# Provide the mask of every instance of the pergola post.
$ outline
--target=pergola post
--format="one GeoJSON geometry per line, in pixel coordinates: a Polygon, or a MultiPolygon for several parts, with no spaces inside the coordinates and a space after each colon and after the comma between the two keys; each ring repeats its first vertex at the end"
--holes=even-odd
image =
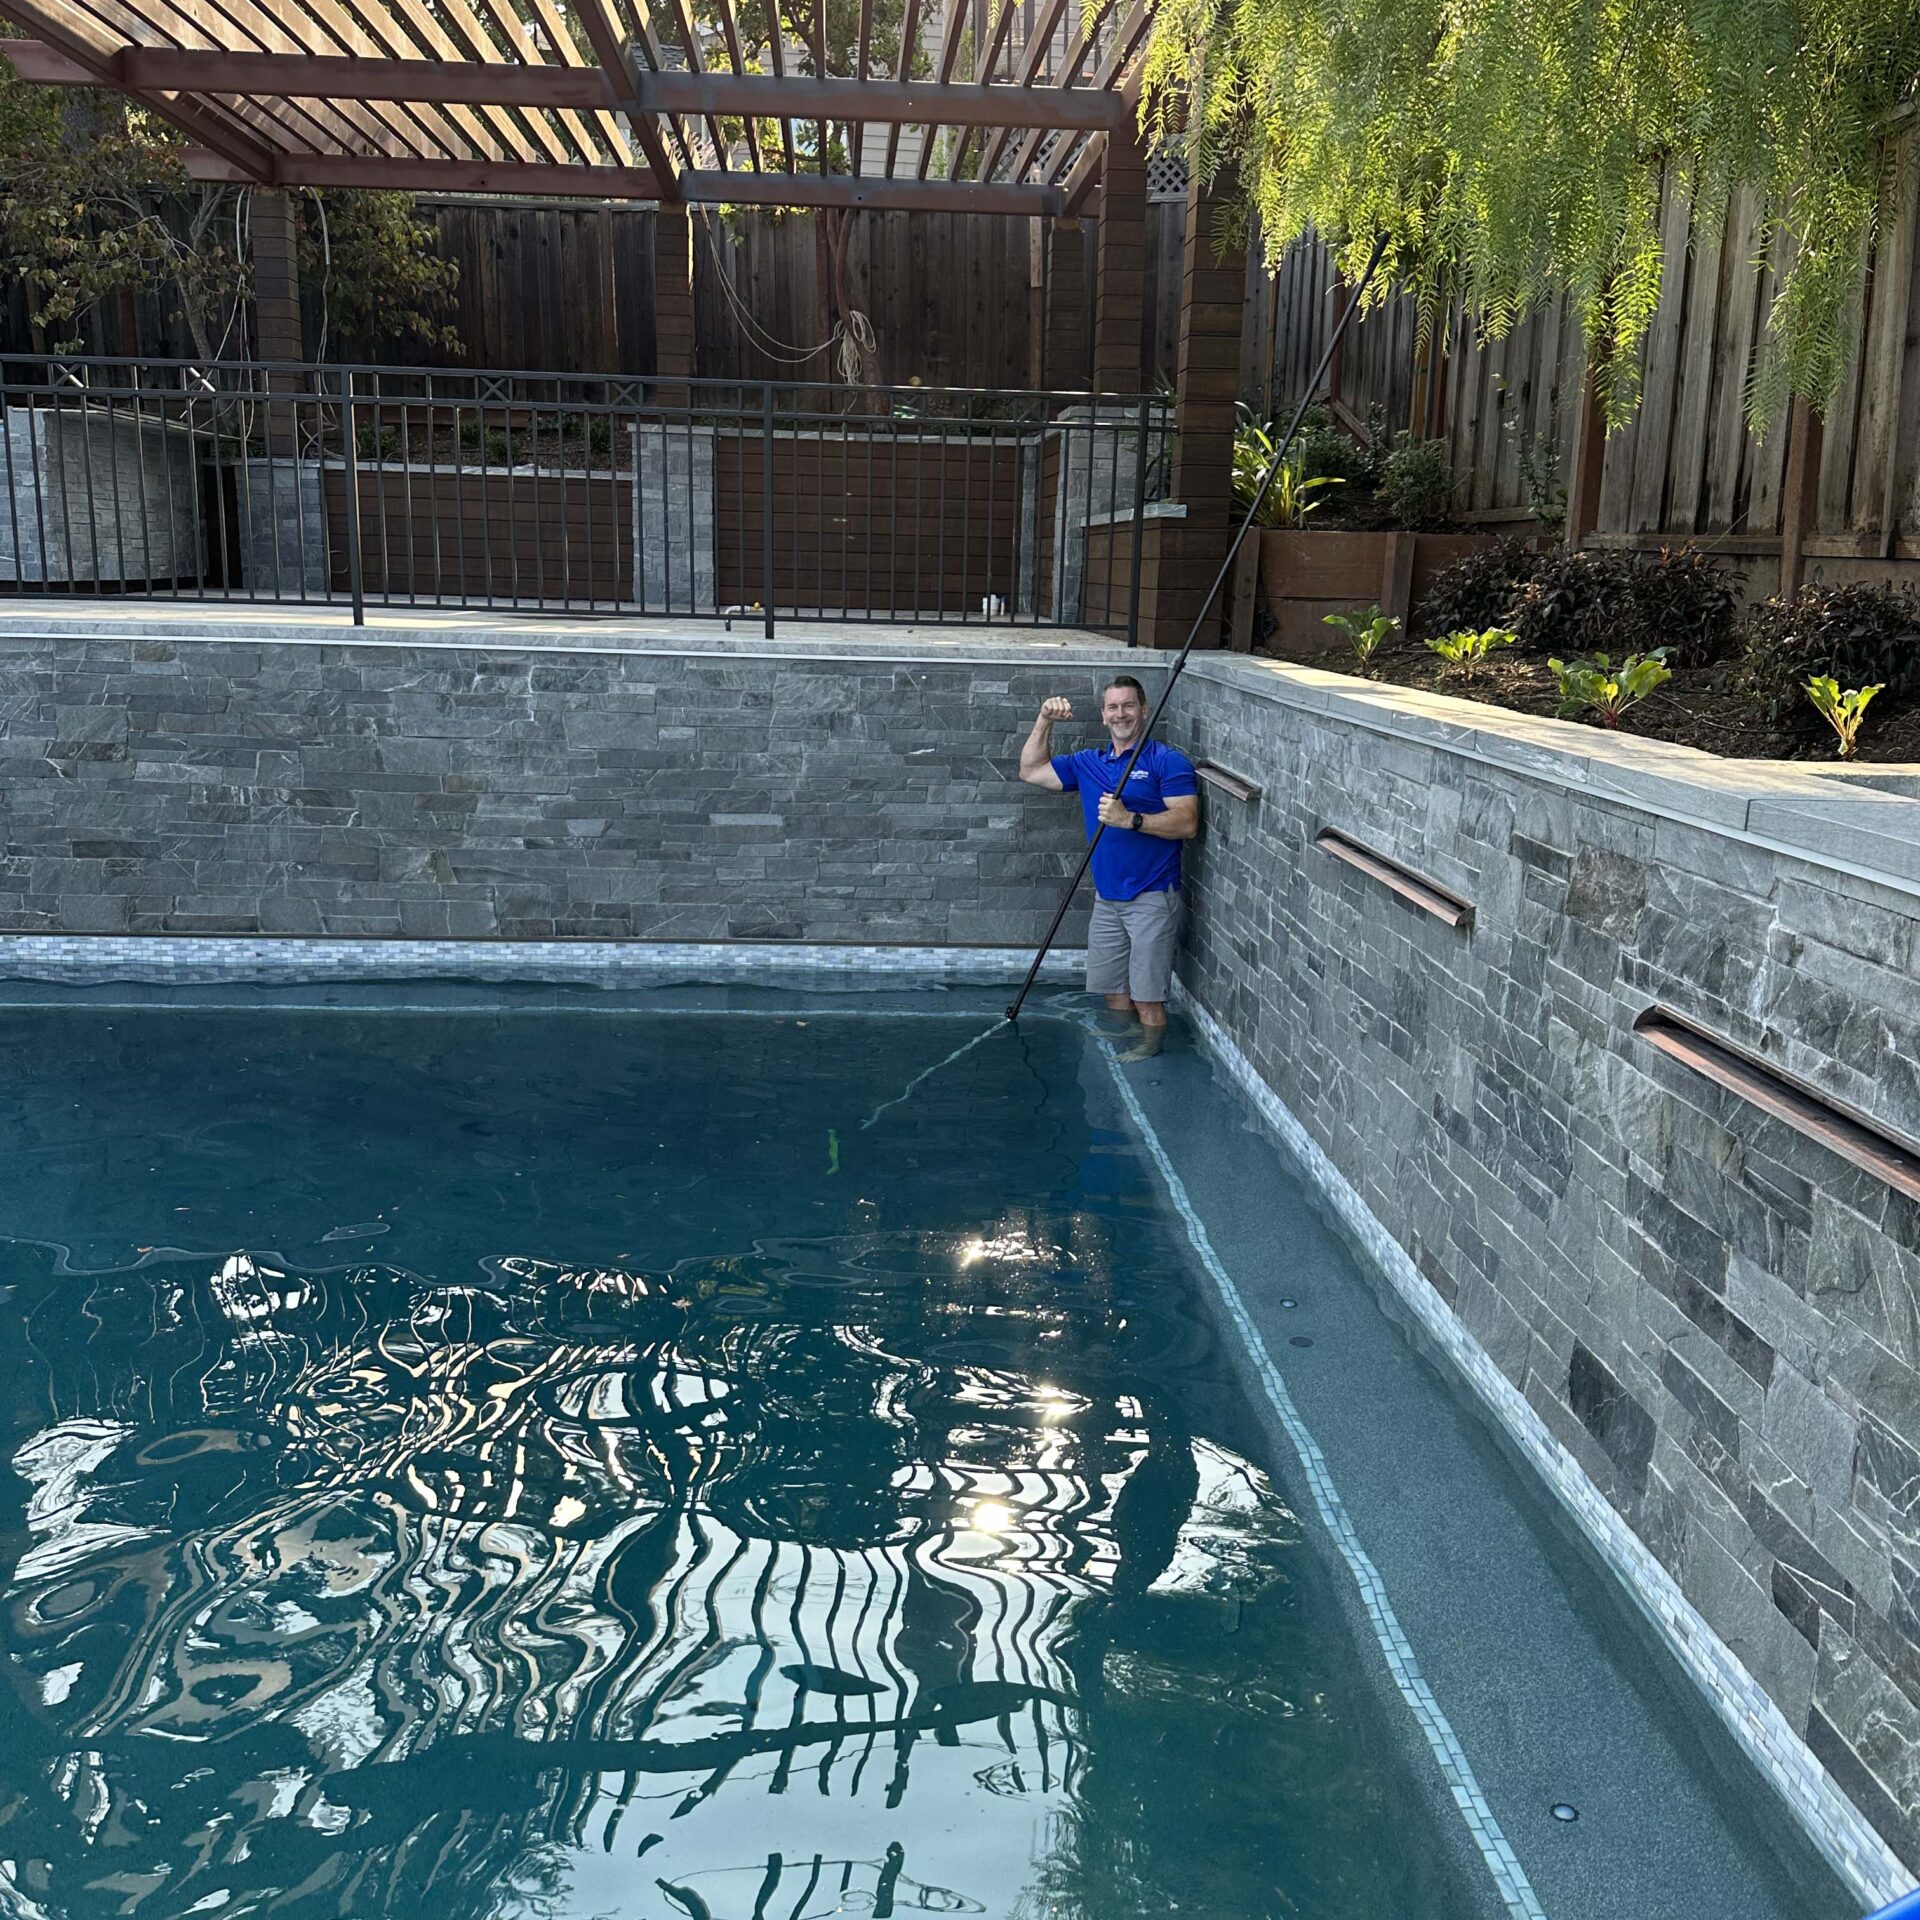
{"type": "MultiPolygon", "coordinates": [[[[655,212],[654,245],[656,345],[656,378],[661,382],[690,379],[694,373],[694,315],[692,281],[692,226],[688,205],[662,203],[655,212]]],[[[663,385],[656,396],[664,405],[686,405],[686,388],[669,389],[663,385]]]]}
{"type": "MultiPolygon", "coordinates": [[[[1141,637],[1148,645],[1177,646],[1184,641],[1225,558],[1234,520],[1233,451],[1245,306],[1245,251],[1242,243],[1216,253],[1217,213],[1235,187],[1224,175],[1208,186],[1190,179],[1185,210],[1171,487],[1185,517],[1160,521],[1146,551],[1151,591],[1143,591],[1141,637]]],[[[1217,601],[1198,645],[1217,646],[1227,608],[1217,601]]]]}
{"type": "Polygon", "coordinates": [[[1061,217],[1046,222],[1045,240],[1046,248],[1042,374],[1037,383],[1056,391],[1083,389],[1090,384],[1090,345],[1086,263],[1086,233],[1078,217],[1061,217]]]}
{"type": "Polygon", "coordinates": [[[1136,127],[1129,121],[1106,135],[1098,228],[1092,386],[1097,393],[1138,393],[1144,381],[1145,295],[1148,172],[1147,157],[1136,127]]]}
{"type": "MultiPolygon", "coordinates": [[[[286,191],[259,188],[251,195],[249,218],[252,258],[252,292],[257,355],[265,363],[305,363],[297,248],[297,229],[291,197],[286,191]]],[[[278,455],[294,451],[295,422],[292,408],[270,407],[266,422],[269,450],[278,455]]],[[[298,392],[301,381],[283,374],[268,375],[269,390],[298,392]]]]}

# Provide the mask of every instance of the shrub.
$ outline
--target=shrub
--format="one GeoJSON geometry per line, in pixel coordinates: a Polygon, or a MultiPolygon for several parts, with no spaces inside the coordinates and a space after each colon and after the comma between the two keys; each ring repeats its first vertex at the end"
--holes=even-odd
{"type": "Polygon", "coordinates": [[[1406,529],[1422,529],[1445,523],[1449,519],[1455,478],[1442,441],[1404,438],[1385,460],[1380,490],[1395,520],[1406,529]]]}
{"type": "Polygon", "coordinates": [[[1817,738],[1822,720],[1809,703],[1804,689],[1811,678],[1830,675],[1842,688],[1878,683],[1897,699],[1920,692],[1920,603],[1912,591],[1875,583],[1806,586],[1792,601],[1770,600],[1748,609],[1740,627],[1744,648],[1742,679],[1746,691],[1768,722],[1817,738]]]}
{"type": "Polygon", "coordinates": [[[1507,613],[1525,648],[1536,653],[1561,650],[1590,656],[1605,648],[1644,654],[1661,649],[1684,665],[1697,666],[1725,657],[1735,646],[1736,573],[1723,571],[1699,549],[1688,547],[1651,556],[1615,551],[1552,552],[1544,554],[1507,613]]]}
{"type": "Polygon", "coordinates": [[[1542,559],[1523,539],[1513,538],[1479,550],[1436,575],[1416,612],[1416,625],[1427,634],[1444,634],[1504,625],[1519,590],[1532,578],[1542,559]]]}
{"type": "Polygon", "coordinates": [[[1340,428],[1326,408],[1308,409],[1290,454],[1304,480],[1320,479],[1345,484],[1372,484],[1367,451],[1340,428]]]}
{"type": "Polygon", "coordinates": [[[1655,557],[1639,556],[1631,593],[1637,632],[1630,637],[1642,645],[1656,645],[1683,666],[1706,665],[1726,658],[1737,650],[1738,585],[1745,574],[1720,564],[1700,549],[1691,545],[1678,548],[1663,547],[1655,557]]]}
{"type": "Polygon", "coordinates": [[[1664,648],[1648,654],[1630,654],[1615,673],[1608,653],[1597,653],[1592,659],[1569,662],[1554,657],[1548,663],[1560,692],[1560,717],[1570,718],[1590,711],[1604,727],[1617,727],[1624,714],[1673,676],[1665,661],[1664,648]]]}

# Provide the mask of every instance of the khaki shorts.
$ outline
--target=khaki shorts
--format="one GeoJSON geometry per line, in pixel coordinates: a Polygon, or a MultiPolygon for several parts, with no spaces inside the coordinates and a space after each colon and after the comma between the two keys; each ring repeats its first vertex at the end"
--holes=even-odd
{"type": "Polygon", "coordinates": [[[1088,991],[1107,995],[1125,993],[1136,1002],[1163,1003],[1169,998],[1174,948],[1180,920],[1181,897],[1177,888],[1145,893],[1125,903],[1096,898],[1088,933],[1086,984],[1088,991]]]}

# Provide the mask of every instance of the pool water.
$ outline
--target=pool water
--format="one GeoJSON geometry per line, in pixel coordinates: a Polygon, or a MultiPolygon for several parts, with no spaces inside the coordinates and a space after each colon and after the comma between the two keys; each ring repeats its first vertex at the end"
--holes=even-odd
{"type": "Polygon", "coordinates": [[[1185,1237],[1132,1131],[1097,1041],[1066,1021],[1029,1020],[862,1123],[980,1022],[812,1011],[769,997],[740,1012],[517,1000],[390,1009],[67,1004],[0,1009],[0,1596],[0,1910],[35,1915],[639,1916],[782,1920],[841,1914],[1453,1920],[1499,1910],[1451,1809],[1436,1796],[1304,1492],[1279,1479],[1185,1237]]]}

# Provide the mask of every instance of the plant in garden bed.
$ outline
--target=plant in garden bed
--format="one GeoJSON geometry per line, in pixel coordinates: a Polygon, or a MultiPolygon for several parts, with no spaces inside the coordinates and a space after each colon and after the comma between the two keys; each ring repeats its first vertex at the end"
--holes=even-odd
{"type": "Polygon", "coordinates": [[[1811,707],[1805,688],[1813,677],[1831,677],[1841,688],[1879,684],[1896,700],[1920,693],[1920,601],[1911,590],[1872,583],[1807,586],[1790,601],[1770,600],[1748,609],[1741,624],[1744,650],[1740,681],[1764,719],[1808,738],[1818,737],[1821,715],[1811,707]]]}
{"type": "Polygon", "coordinates": [[[1371,673],[1373,656],[1382,644],[1400,629],[1401,621],[1384,615],[1376,603],[1365,616],[1341,614],[1323,616],[1323,623],[1338,628],[1347,634],[1356,657],[1364,672],[1371,673]]]}
{"type": "Polygon", "coordinates": [[[1449,516],[1455,479],[1443,442],[1403,436],[1385,460],[1379,489],[1394,519],[1401,528],[1413,530],[1445,524],[1449,516]]]}
{"type": "Polygon", "coordinates": [[[1277,450],[1271,433],[1243,405],[1235,436],[1233,489],[1236,505],[1243,515],[1260,498],[1258,525],[1298,529],[1321,504],[1319,495],[1327,488],[1343,484],[1338,477],[1308,472],[1297,441],[1261,499],[1261,486],[1277,450]]]}
{"type": "Polygon", "coordinates": [[[1666,663],[1666,649],[1656,649],[1650,653],[1628,655],[1615,672],[1609,654],[1597,652],[1591,659],[1568,662],[1555,657],[1547,662],[1560,692],[1560,718],[1571,718],[1590,712],[1602,726],[1616,729],[1625,713],[1673,677],[1666,663]]]}
{"type": "Polygon", "coordinates": [[[1879,683],[1858,689],[1842,689],[1832,676],[1815,676],[1807,682],[1806,691],[1814,708],[1833,728],[1839,739],[1839,758],[1853,758],[1857,749],[1857,739],[1868,705],[1883,688],[1879,683]]]}
{"type": "Polygon", "coordinates": [[[1417,609],[1416,629],[1432,635],[1504,625],[1520,590],[1532,579],[1544,558],[1523,538],[1516,536],[1473,553],[1437,574],[1417,609]]]}
{"type": "Polygon", "coordinates": [[[1486,628],[1477,630],[1463,630],[1426,642],[1429,648],[1465,676],[1471,677],[1494,649],[1515,646],[1518,636],[1511,631],[1498,628],[1486,628]]]}

